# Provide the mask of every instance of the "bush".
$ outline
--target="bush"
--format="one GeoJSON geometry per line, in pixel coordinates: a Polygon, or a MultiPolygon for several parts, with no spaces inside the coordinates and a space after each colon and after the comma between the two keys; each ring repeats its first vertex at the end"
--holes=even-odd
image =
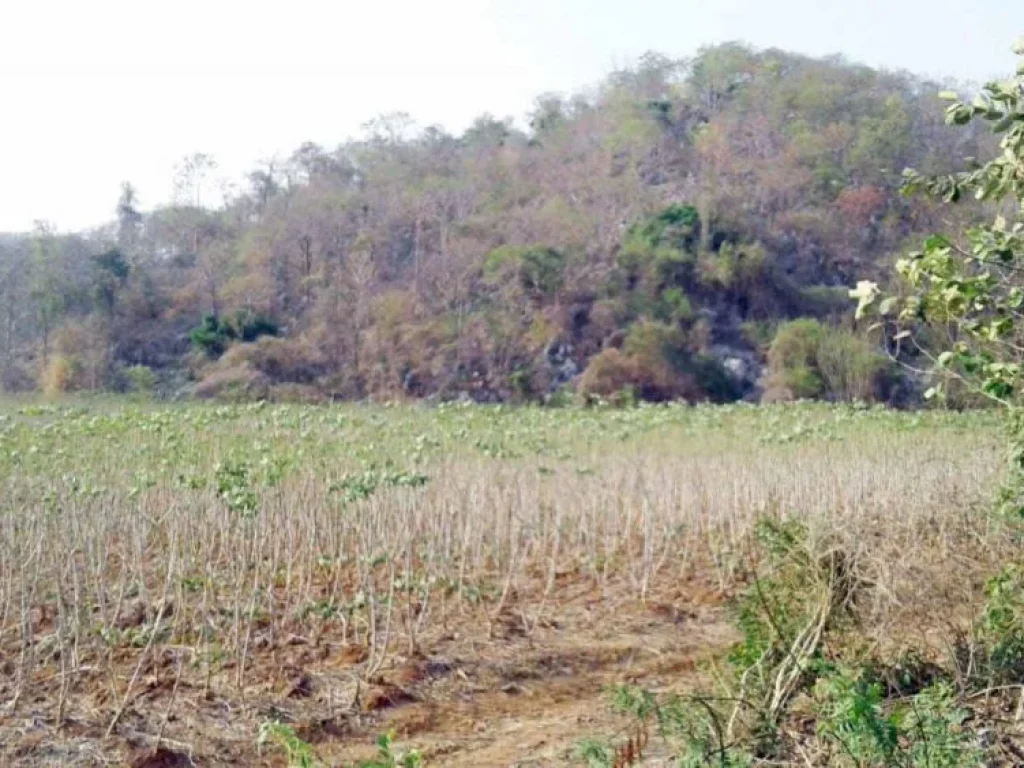
{"type": "MultiPolygon", "coordinates": [[[[634,765],[643,762],[649,733],[663,743],[659,751],[671,754],[678,766],[736,768],[757,765],[822,765],[853,768],[973,768],[990,763],[992,741],[980,727],[977,710],[972,711],[970,690],[959,689],[940,667],[913,653],[882,658],[865,652],[859,638],[861,593],[870,583],[859,561],[834,541],[816,539],[803,522],[764,517],[758,520],[753,542],[755,572],[736,600],[736,622],[740,637],[723,666],[715,665],[719,690],[662,695],[630,685],[613,689],[613,707],[635,721],[627,741],[589,738],[579,744],[576,754],[590,766],[634,765]]],[[[1012,569],[989,584],[989,606],[984,619],[985,632],[994,627],[996,646],[1015,634],[1021,593],[1019,571],[1012,569]]],[[[991,677],[976,681],[972,690],[994,695],[993,684],[1004,678],[991,677]]]]}
{"type": "Polygon", "coordinates": [[[552,298],[563,288],[566,258],[562,252],[546,246],[533,246],[525,247],[503,246],[491,252],[485,260],[484,272],[489,282],[497,284],[512,279],[516,281],[520,289],[528,296],[535,298],[552,298]]]}
{"type": "Polygon", "coordinates": [[[152,396],[156,389],[158,382],[158,378],[155,372],[147,366],[143,365],[134,365],[124,369],[122,373],[124,377],[128,391],[135,395],[146,396],[152,396]]]}
{"type": "Polygon", "coordinates": [[[311,384],[327,371],[327,365],[318,348],[303,339],[287,339],[270,336],[263,336],[255,341],[239,343],[230,348],[216,364],[218,368],[232,368],[247,367],[265,376],[273,382],[287,382],[301,384],[311,384]]]}
{"type": "Polygon", "coordinates": [[[678,328],[661,323],[642,321],[631,326],[623,341],[622,349],[610,348],[593,357],[579,381],[579,391],[585,395],[594,395],[607,398],[629,392],[643,400],[660,402],[681,399],[692,401],[707,399],[725,401],[737,398],[736,388],[718,361],[707,356],[688,351],[686,335],[678,328]]]}
{"type": "Polygon", "coordinates": [[[204,317],[200,325],[190,332],[191,343],[204,352],[208,357],[215,358],[223,354],[230,344],[235,341],[252,342],[263,336],[276,336],[279,331],[278,325],[272,319],[242,309],[226,319],[211,314],[204,317]]]}
{"type": "Polygon", "coordinates": [[[60,327],[53,336],[52,350],[40,375],[39,385],[47,395],[84,390],[99,390],[113,383],[109,338],[102,324],[87,320],[80,323],[68,323],[60,327]]]}
{"type": "Polygon", "coordinates": [[[615,348],[609,348],[593,357],[579,380],[579,391],[585,395],[594,395],[602,397],[610,397],[634,385],[636,373],[633,360],[615,348]]]}
{"type": "Polygon", "coordinates": [[[699,239],[700,223],[695,207],[682,205],[671,205],[655,215],[647,218],[630,227],[625,234],[617,259],[619,276],[627,290],[632,290],[642,283],[650,295],[655,295],[660,289],[687,285],[691,280],[694,263],[693,249],[699,239]]]}
{"type": "Polygon", "coordinates": [[[233,401],[265,399],[269,393],[270,381],[266,376],[248,366],[237,366],[212,369],[191,391],[195,397],[233,401]]]}
{"type": "Polygon", "coordinates": [[[1024,567],[1014,564],[1008,566],[988,581],[985,589],[987,600],[977,629],[972,656],[974,660],[971,671],[978,679],[978,684],[985,686],[1014,685],[1024,679],[1024,567]]]}
{"type": "Polygon", "coordinates": [[[882,353],[871,346],[869,342],[846,331],[825,325],[816,320],[804,318],[789,322],[779,328],[768,352],[768,389],[775,391],[787,391],[796,399],[824,399],[844,401],[861,400],[866,401],[887,399],[894,379],[891,365],[882,353]]]}
{"type": "Polygon", "coordinates": [[[81,363],[75,358],[61,354],[51,356],[42,374],[40,385],[44,394],[50,397],[80,388],[82,372],[81,363]]]}
{"type": "Polygon", "coordinates": [[[718,360],[706,355],[692,352],[690,341],[685,333],[675,326],[641,320],[631,326],[624,341],[623,349],[634,361],[637,378],[635,382],[637,393],[643,399],[656,401],[682,398],[692,401],[704,399],[720,402],[735,400],[740,393],[718,360]]]}
{"type": "Polygon", "coordinates": [[[190,339],[193,345],[200,349],[209,357],[218,357],[223,353],[234,336],[233,329],[227,324],[214,315],[206,315],[200,325],[190,332],[190,339]]]}

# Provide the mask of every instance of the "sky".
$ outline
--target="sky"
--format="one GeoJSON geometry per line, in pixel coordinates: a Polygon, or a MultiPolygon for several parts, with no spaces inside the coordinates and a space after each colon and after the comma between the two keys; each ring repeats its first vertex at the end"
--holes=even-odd
{"type": "Polygon", "coordinates": [[[0,231],[23,231],[44,219],[63,231],[94,227],[111,218],[123,180],[136,186],[144,209],[170,200],[175,166],[185,155],[201,151],[215,156],[223,182],[230,183],[266,159],[287,156],[305,140],[331,147],[361,134],[363,124],[379,114],[407,111],[420,127],[436,124],[457,133],[483,112],[522,119],[539,93],[570,93],[588,86],[649,50],[680,57],[691,55],[701,46],[733,40],[816,55],[841,53],[854,62],[980,82],[1011,73],[1016,62],[1009,48],[1024,35],[1024,0],[553,0],[173,0],[31,0],[7,0],[0,21],[0,231]]]}

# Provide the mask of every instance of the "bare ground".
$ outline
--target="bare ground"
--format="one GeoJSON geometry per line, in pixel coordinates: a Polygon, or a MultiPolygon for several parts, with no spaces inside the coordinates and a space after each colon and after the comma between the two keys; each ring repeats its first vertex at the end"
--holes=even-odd
{"type": "MultiPolygon", "coordinates": [[[[255,637],[243,688],[229,662],[210,678],[167,647],[143,663],[129,692],[139,652],[113,658],[116,675],[82,674],[73,689],[66,691],[62,727],[57,726],[62,674],[57,660],[26,684],[13,709],[0,715],[0,759],[8,766],[81,765],[130,765],[136,768],[233,765],[284,766],[283,753],[256,747],[259,724],[273,719],[291,725],[327,765],[345,766],[373,756],[376,734],[395,728],[399,748],[419,748],[430,766],[540,766],[569,764],[574,744],[587,735],[616,736],[622,725],[608,706],[607,686],[631,681],[659,691],[694,684],[699,662],[735,638],[722,605],[725,596],[708,584],[697,581],[660,590],[644,604],[583,583],[560,585],[561,600],[539,617],[518,612],[513,599],[498,616],[480,610],[423,641],[415,655],[395,648],[371,680],[355,681],[351,669],[365,662],[367,649],[335,642],[328,631],[319,637],[255,637]],[[112,731],[109,725],[123,704],[123,710],[112,731]]],[[[0,675],[0,699],[12,699],[16,680],[0,675]]],[[[80,659],[82,669],[105,667],[101,660],[80,659]]],[[[3,659],[12,659],[19,651],[8,647],[3,659]]],[[[656,754],[646,764],[659,765],[656,754]]]]}

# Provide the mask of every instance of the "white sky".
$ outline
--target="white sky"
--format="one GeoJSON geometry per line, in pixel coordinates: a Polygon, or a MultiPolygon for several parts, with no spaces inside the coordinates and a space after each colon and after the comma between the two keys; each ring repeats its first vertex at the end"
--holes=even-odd
{"type": "Polygon", "coordinates": [[[47,219],[63,230],[93,226],[110,218],[123,180],[134,183],[146,208],[169,199],[174,166],[185,155],[199,150],[215,155],[225,176],[237,179],[262,158],[287,155],[306,139],[331,147],[360,132],[361,125],[381,112],[409,112],[420,126],[436,123],[458,132],[483,111],[520,118],[542,91],[568,92],[592,84],[616,67],[651,49],[675,56],[689,55],[702,45],[736,39],[818,55],[838,52],[868,64],[978,80],[1008,74],[1016,63],[1008,48],[1024,33],[1024,0],[560,0],[290,0],[281,3],[268,0],[4,0],[0,18],[0,231],[29,229],[35,219],[47,219]]]}

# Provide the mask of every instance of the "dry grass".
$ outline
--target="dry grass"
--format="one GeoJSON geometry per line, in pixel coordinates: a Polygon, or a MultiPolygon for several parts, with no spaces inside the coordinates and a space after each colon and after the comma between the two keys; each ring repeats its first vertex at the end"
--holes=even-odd
{"type": "Polygon", "coordinates": [[[914,631],[935,639],[977,595],[982,580],[1004,555],[1000,536],[980,513],[1001,473],[998,424],[992,416],[894,413],[848,408],[643,408],[629,412],[276,406],[125,408],[114,405],[43,407],[9,405],[0,416],[0,751],[4,764],[158,765],[277,764],[277,755],[256,753],[257,726],[270,718],[293,723],[329,764],[347,764],[366,752],[374,733],[392,723],[442,765],[548,764],[562,762],[577,735],[602,723],[601,685],[628,679],[669,686],[692,674],[695,660],[731,640],[721,605],[748,572],[747,533],[758,514],[796,515],[808,521],[813,535],[837,537],[867,565],[873,584],[865,631],[891,643],[914,631]]]}

